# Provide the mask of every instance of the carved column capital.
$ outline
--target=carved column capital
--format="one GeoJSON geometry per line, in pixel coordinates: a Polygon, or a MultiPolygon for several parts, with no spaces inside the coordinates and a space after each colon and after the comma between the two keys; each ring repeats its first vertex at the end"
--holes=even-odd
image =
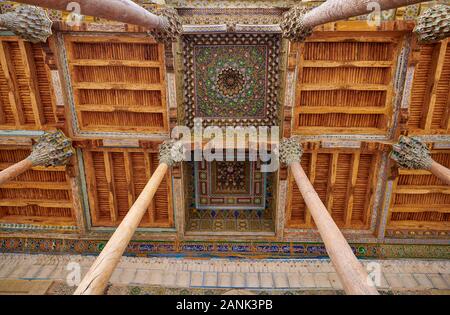
{"type": "Polygon", "coordinates": [[[182,142],[173,140],[166,140],[160,145],[159,154],[159,160],[160,164],[163,163],[167,164],[170,167],[179,162],[183,161],[184,159],[184,147],[182,142]]]}
{"type": "Polygon", "coordinates": [[[308,11],[308,9],[302,6],[295,6],[288,11],[284,13],[280,26],[282,30],[283,37],[288,39],[292,41],[303,41],[312,34],[312,28],[305,26],[303,22],[303,17],[308,11]]]}
{"type": "Polygon", "coordinates": [[[405,136],[401,136],[398,143],[393,145],[393,149],[390,155],[391,158],[396,161],[399,166],[403,168],[410,169],[422,169],[427,170],[431,169],[431,166],[433,161],[430,155],[430,151],[426,145],[420,141],[414,138],[410,138],[405,136]]]}
{"type": "Polygon", "coordinates": [[[46,42],[47,38],[52,34],[52,22],[48,16],[46,11],[37,7],[26,5],[17,6],[14,11],[9,12],[0,15],[0,26],[3,26],[22,38],[33,43],[46,42]]]}
{"type": "Polygon", "coordinates": [[[71,139],[66,137],[60,130],[53,133],[45,133],[38,139],[37,143],[33,145],[32,151],[28,159],[30,159],[34,167],[35,166],[59,166],[67,164],[67,163],[74,153],[71,139]]]}
{"type": "Polygon", "coordinates": [[[172,8],[166,7],[158,9],[153,13],[161,17],[161,21],[160,28],[156,28],[149,31],[149,34],[153,36],[156,41],[163,43],[168,43],[175,42],[182,32],[182,24],[179,16],[176,10],[172,8]]]}
{"type": "Polygon", "coordinates": [[[417,20],[416,26],[414,31],[418,36],[418,41],[421,43],[431,43],[439,41],[446,38],[450,36],[450,5],[435,5],[424,12],[417,20]]]}
{"type": "Polygon", "coordinates": [[[301,145],[296,138],[283,138],[279,146],[279,158],[282,163],[289,165],[296,162],[300,162],[303,153],[303,149],[301,145]]]}

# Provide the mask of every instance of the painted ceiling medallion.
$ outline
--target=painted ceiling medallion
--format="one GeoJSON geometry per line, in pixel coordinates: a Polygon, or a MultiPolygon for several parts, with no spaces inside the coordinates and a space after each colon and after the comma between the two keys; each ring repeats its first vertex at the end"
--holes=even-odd
{"type": "Polygon", "coordinates": [[[279,83],[280,34],[194,34],[184,36],[185,94],[186,126],[193,127],[193,118],[202,118],[204,126],[269,126],[278,125],[278,115],[279,105],[277,100],[279,83]]]}
{"type": "Polygon", "coordinates": [[[240,71],[231,67],[228,67],[221,70],[219,74],[216,82],[216,86],[219,91],[225,96],[230,97],[237,96],[243,91],[245,82],[244,77],[240,71]]]}

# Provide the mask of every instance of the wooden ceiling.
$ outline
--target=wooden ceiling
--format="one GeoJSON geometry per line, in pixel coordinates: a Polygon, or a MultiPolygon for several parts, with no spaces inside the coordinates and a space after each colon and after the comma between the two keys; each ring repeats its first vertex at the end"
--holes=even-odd
{"type": "Polygon", "coordinates": [[[0,39],[0,129],[18,129],[37,130],[48,129],[54,127],[56,122],[56,109],[53,90],[52,90],[50,69],[46,66],[44,58],[44,52],[40,44],[31,44],[14,37],[2,37],[0,39]]]}
{"type": "MultiPolygon", "coordinates": [[[[46,231],[45,226],[74,226],[72,233],[88,233],[93,230],[118,226],[157,165],[157,145],[166,137],[174,124],[183,123],[183,60],[178,45],[173,49],[157,43],[141,29],[130,26],[121,28],[114,24],[108,32],[106,21],[101,32],[86,23],[76,29],[60,23],[47,44],[28,44],[13,36],[0,36],[0,169],[4,168],[26,157],[31,148],[31,140],[36,138],[36,131],[60,128],[73,139],[78,152],[67,167],[49,168],[34,168],[11,182],[0,186],[0,224],[30,224],[46,231]],[[63,104],[56,101],[62,96],[63,104]]],[[[396,170],[386,156],[390,145],[400,133],[435,137],[427,140],[437,161],[450,168],[449,134],[450,82],[450,49],[448,40],[432,45],[418,45],[411,33],[412,25],[405,22],[385,23],[378,29],[368,29],[355,21],[345,21],[337,31],[327,26],[320,29],[304,43],[283,43],[280,87],[280,99],[284,116],[279,119],[286,136],[296,135],[309,138],[302,140],[305,151],[302,164],[322,200],[344,232],[353,230],[378,239],[404,237],[415,239],[417,235],[409,233],[416,230],[429,231],[433,239],[448,239],[450,215],[450,189],[428,172],[396,170]],[[337,142],[353,141],[357,146],[326,146],[322,135],[329,135],[337,142]],[[288,104],[290,86],[294,87],[292,104],[288,104]],[[406,62],[400,57],[405,50],[406,62]]],[[[176,228],[177,198],[180,194],[174,186],[174,178],[184,181],[181,170],[175,170],[165,178],[140,226],[149,229],[176,228]]],[[[286,204],[282,209],[286,220],[280,229],[295,231],[313,231],[314,223],[290,175],[285,176],[280,172],[280,183],[287,179],[286,204]]],[[[278,210],[276,226],[281,218],[278,210]]]]}
{"type": "MultiPolygon", "coordinates": [[[[73,195],[69,177],[66,166],[48,168],[40,167],[34,167],[11,181],[2,185],[0,189],[0,223],[12,223],[69,226],[74,225],[76,221],[74,210],[74,206],[73,195]]],[[[15,163],[27,157],[31,150],[22,146],[0,146],[0,169],[2,170],[15,163]]]]}
{"type": "Polygon", "coordinates": [[[81,131],[104,131],[115,132],[119,131],[134,132],[168,132],[165,73],[164,60],[164,48],[162,44],[158,44],[149,37],[119,36],[89,36],[65,35],[64,39],[73,91],[75,111],[78,119],[78,126],[81,131]]]}
{"type": "MultiPolygon", "coordinates": [[[[322,201],[339,227],[345,228],[368,229],[375,193],[381,155],[379,151],[373,148],[353,149],[326,149],[320,148],[320,143],[305,143],[301,164],[322,201]]],[[[314,228],[314,223],[302,197],[292,177],[289,177],[289,184],[290,194],[286,209],[287,219],[287,228],[314,228]]]]}
{"type": "MultiPolygon", "coordinates": [[[[414,229],[429,230],[448,231],[450,219],[450,187],[429,172],[421,170],[399,170],[398,176],[394,178],[393,187],[393,194],[391,199],[390,208],[387,224],[388,229],[414,229]]],[[[432,150],[432,158],[439,163],[450,168],[450,150],[432,150]]]]}
{"type": "MultiPolygon", "coordinates": [[[[92,226],[115,226],[122,220],[141,192],[158,165],[158,153],[155,149],[151,151],[144,149],[98,149],[96,150],[85,150],[83,153],[90,207],[90,214],[92,221],[92,226]]],[[[172,193],[170,182],[170,175],[166,175],[159,187],[146,214],[141,222],[141,227],[169,227],[173,225],[172,193]]]]}
{"type": "Polygon", "coordinates": [[[424,45],[416,47],[416,54],[417,62],[411,96],[408,124],[411,134],[449,134],[450,132],[450,64],[450,48],[449,39],[445,39],[439,43],[435,44],[424,45]]]}
{"type": "Polygon", "coordinates": [[[296,43],[291,46],[291,53],[296,55],[297,72],[297,82],[294,111],[294,123],[292,132],[299,135],[320,134],[386,134],[391,122],[393,109],[394,87],[394,78],[402,37],[401,33],[378,34],[370,35],[347,32],[320,32],[303,43],[296,43]]]}

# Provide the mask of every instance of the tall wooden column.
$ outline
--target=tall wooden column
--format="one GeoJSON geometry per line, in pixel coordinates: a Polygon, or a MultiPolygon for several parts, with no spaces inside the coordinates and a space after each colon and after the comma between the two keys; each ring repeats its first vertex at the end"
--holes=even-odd
{"type": "Polygon", "coordinates": [[[56,166],[65,165],[73,155],[74,151],[72,147],[71,140],[64,135],[61,131],[58,131],[53,133],[46,133],[38,139],[37,143],[33,147],[31,154],[25,159],[5,169],[0,172],[0,185],[1,185],[16,177],[35,166],[56,166]]]}
{"type": "Polygon", "coordinates": [[[296,139],[283,139],[280,145],[280,161],[288,165],[301,193],[304,200],[317,227],[326,248],[328,254],[335,268],[344,289],[347,294],[356,295],[377,295],[378,291],[371,283],[367,273],[363,266],[357,259],[348,243],[334,221],[309,180],[300,164],[300,162],[303,151],[296,139]]]}
{"type": "Polygon", "coordinates": [[[397,162],[400,167],[408,169],[428,170],[447,184],[450,185],[450,169],[440,164],[432,159],[428,147],[416,138],[410,138],[405,136],[401,136],[398,143],[394,145],[390,157],[397,162]]]}
{"type": "Polygon", "coordinates": [[[426,1],[427,0],[378,0],[374,1],[364,0],[328,0],[319,6],[309,11],[305,8],[301,6],[297,6],[286,12],[280,25],[283,31],[283,36],[291,40],[303,40],[311,34],[312,30],[315,26],[346,19],[352,17],[371,13],[375,9],[374,4],[378,4],[381,11],[396,8],[426,1]]]}
{"type": "Polygon", "coordinates": [[[15,0],[19,2],[47,8],[54,9],[63,11],[71,8],[73,3],[79,5],[80,12],[73,12],[83,15],[87,15],[130,24],[138,25],[148,29],[150,34],[159,42],[169,43],[176,41],[177,37],[182,33],[182,26],[181,21],[176,10],[170,7],[161,7],[155,10],[155,14],[150,12],[136,3],[130,0],[79,0],[75,1],[71,0],[15,0]]]}
{"type": "Polygon", "coordinates": [[[153,198],[169,167],[183,159],[182,146],[172,141],[165,141],[160,148],[160,163],[141,193],[131,208],[87,273],[74,293],[76,295],[98,295],[103,294],[110,278],[124,252],[148,208],[153,198]]]}
{"type": "Polygon", "coordinates": [[[81,12],[77,12],[75,13],[91,16],[103,18],[115,21],[119,21],[125,23],[138,25],[147,28],[161,28],[165,26],[166,21],[162,18],[152,13],[130,0],[79,0],[75,1],[71,0],[15,0],[18,2],[63,11],[67,11],[70,6],[68,5],[74,2],[80,5],[81,12]]]}

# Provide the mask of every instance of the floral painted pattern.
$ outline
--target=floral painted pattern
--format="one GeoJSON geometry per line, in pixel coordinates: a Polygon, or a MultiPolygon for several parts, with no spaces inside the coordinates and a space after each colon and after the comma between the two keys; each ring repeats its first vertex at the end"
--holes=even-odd
{"type": "Polygon", "coordinates": [[[265,117],[265,110],[267,87],[266,79],[267,65],[267,45],[220,45],[218,46],[196,46],[195,54],[196,113],[196,117],[208,117],[212,118],[233,117],[239,118],[252,117],[265,117]]]}

